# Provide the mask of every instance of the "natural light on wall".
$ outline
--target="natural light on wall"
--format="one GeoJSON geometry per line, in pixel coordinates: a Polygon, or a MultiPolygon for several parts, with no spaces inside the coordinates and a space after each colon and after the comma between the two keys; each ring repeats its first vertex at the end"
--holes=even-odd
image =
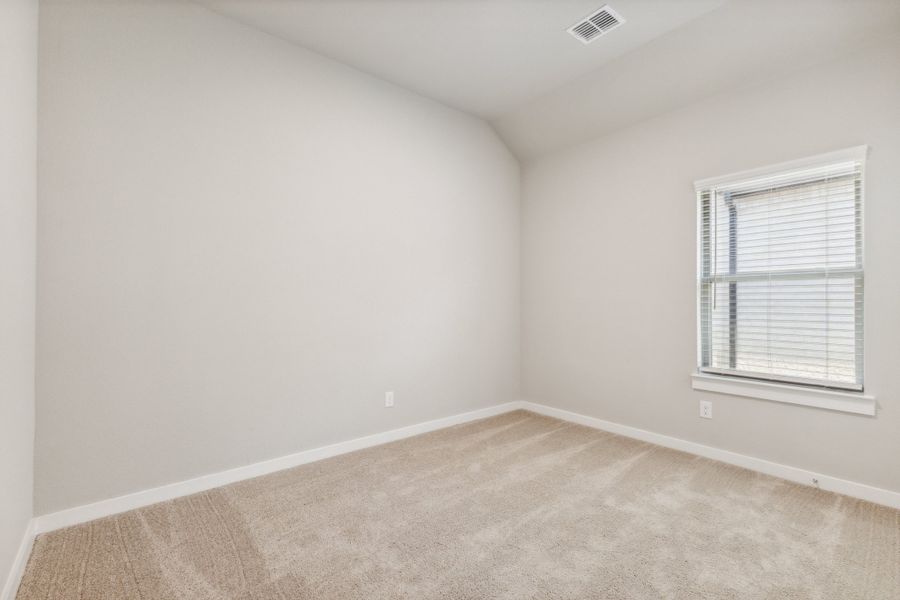
{"type": "Polygon", "coordinates": [[[863,175],[866,149],[862,147],[761,170],[698,182],[698,298],[699,372],[705,373],[860,392],[863,388],[863,175]]]}

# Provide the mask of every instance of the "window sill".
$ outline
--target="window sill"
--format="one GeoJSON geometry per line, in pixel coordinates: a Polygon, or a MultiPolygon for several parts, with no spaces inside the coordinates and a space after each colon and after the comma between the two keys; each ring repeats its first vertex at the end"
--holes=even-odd
{"type": "Polygon", "coordinates": [[[692,378],[692,389],[742,396],[858,414],[874,416],[876,412],[875,398],[861,393],[819,389],[795,385],[761,381],[700,373],[693,373],[692,378]]]}

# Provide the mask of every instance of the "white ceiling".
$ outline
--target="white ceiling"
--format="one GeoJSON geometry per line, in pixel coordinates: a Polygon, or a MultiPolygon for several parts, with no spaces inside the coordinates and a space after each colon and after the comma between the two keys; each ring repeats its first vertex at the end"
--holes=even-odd
{"type": "Polygon", "coordinates": [[[760,84],[777,77],[836,60],[842,56],[891,39],[900,41],[900,0],[731,0],[728,4],[634,50],[625,55],[496,119],[493,125],[515,154],[525,159],[563,148],[721,93],[760,84]]]}
{"type": "Polygon", "coordinates": [[[724,0],[606,0],[627,22],[587,46],[565,33],[568,27],[605,4],[605,0],[199,0],[206,6],[243,22],[457,108],[490,120],[615,58],[721,5],[724,0]]]}
{"type": "Polygon", "coordinates": [[[822,63],[876,41],[900,36],[900,0],[198,0],[213,10],[404,87],[489,120],[519,158],[528,158],[591,138],[718,93],[822,63]],[[585,46],[565,33],[571,24],[607,3],[624,17],[627,23],[585,46]]]}

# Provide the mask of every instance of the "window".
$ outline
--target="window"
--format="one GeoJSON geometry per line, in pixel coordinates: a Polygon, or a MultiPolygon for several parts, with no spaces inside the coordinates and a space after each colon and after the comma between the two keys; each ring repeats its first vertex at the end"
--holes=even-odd
{"type": "Polygon", "coordinates": [[[698,308],[699,326],[699,371],[703,373],[859,392],[863,390],[863,294],[864,282],[862,225],[865,146],[783,166],[698,182],[699,222],[698,308]]]}

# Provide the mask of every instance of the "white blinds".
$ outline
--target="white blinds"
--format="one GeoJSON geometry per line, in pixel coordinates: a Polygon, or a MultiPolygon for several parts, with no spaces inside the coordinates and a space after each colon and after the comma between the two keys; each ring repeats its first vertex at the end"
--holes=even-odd
{"type": "Polygon", "coordinates": [[[862,169],[862,160],[853,160],[779,172],[762,177],[699,186],[700,220],[699,311],[700,371],[856,390],[862,390],[863,356],[862,169]]]}

